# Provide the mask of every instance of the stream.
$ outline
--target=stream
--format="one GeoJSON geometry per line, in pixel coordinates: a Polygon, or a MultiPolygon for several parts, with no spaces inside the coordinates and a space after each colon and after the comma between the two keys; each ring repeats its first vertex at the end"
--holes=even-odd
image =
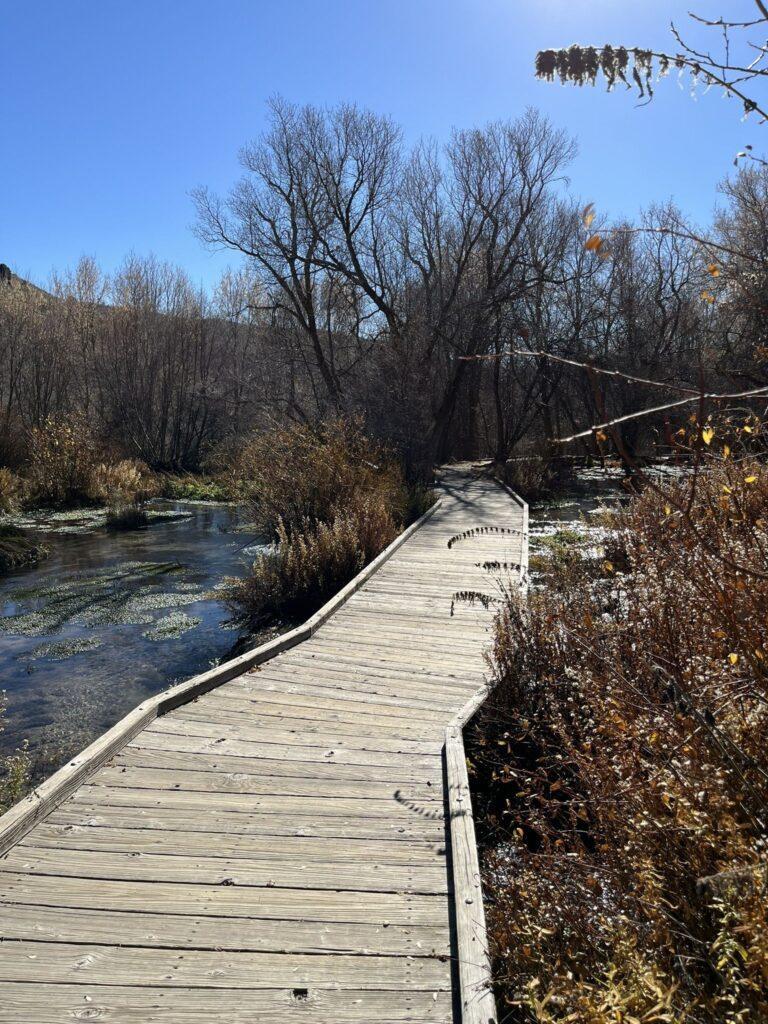
{"type": "Polygon", "coordinates": [[[103,512],[36,513],[15,520],[51,550],[48,559],[0,578],[0,684],[7,700],[6,729],[0,736],[0,753],[9,753],[28,740],[38,776],[56,769],[145,698],[211,667],[230,653],[239,636],[221,599],[222,582],[226,576],[242,575],[262,546],[253,535],[239,529],[236,509],[224,504],[180,501],[156,501],[149,504],[150,525],[144,529],[114,533],[105,529],[103,512]]]}
{"type": "MultiPolygon", "coordinates": [[[[51,555],[39,564],[0,577],[0,686],[7,699],[6,728],[0,735],[0,754],[12,752],[27,740],[37,779],[52,772],[147,697],[213,666],[231,653],[239,635],[221,598],[224,578],[243,574],[264,545],[239,525],[236,509],[225,504],[159,500],[149,504],[150,525],[144,529],[113,533],[106,530],[101,510],[32,514],[13,520],[50,548],[51,555]]],[[[549,538],[580,538],[599,545],[603,530],[596,522],[596,514],[622,497],[617,475],[591,469],[580,473],[571,492],[557,501],[530,506],[531,556],[545,548],[549,538]]]]}

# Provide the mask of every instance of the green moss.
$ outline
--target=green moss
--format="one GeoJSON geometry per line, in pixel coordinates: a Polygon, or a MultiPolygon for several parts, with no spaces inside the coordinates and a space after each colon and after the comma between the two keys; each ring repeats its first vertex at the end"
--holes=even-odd
{"type": "Polygon", "coordinates": [[[0,618],[0,633],[32,637],[55,633],[72,623],[89,626],[151,624],[154,620],[153,612],[160,609],[173,608],[204,599],[205,591],[178,593],[172,591],[149,593],[136,591],[145,581],[167,577],[185,571],[178,563],[153,563],[127,562],[99,572],[77,574],[66,582],[19,589],[6,596],[21,606],[19,614],[0,618]]]}
{"type": "Polygon", "coordinates": [[[537,538],[537,543],[546,548],[555,551],[570,546],[578,545],[584,542],[584,535],[575,530],[565,528],[556,532],[553,534],[537,538]]]}
{"type": "Polygon", "coordinates": [[[93,650],[101,646],[103,640],[96,638],[89,638],[81,637],[68,640],[44,644],[34,649],[28,656],[29,660],[36,660],[42,658],[48,658],[52,660],[64,660],[77,654],[93,650]]]}
{"type": "Polygon", "coordinates": [[[201,623],[202,619],[198,617],[189,616],[185,612],[175,611],[162,617],[155,622],[152,628],[143,633],[144,638],[154,641],[160,641],[178,638],[191,630],[201,623]]]}
{"type": "Polygon", "coordinates": [[[181,475],[165,474],[160,477],[161,495],[166,498],[178,500],[197,501],[224,502],[235,500],[236,496],[230,483],[220,478],[194,475],[181,475]]]}

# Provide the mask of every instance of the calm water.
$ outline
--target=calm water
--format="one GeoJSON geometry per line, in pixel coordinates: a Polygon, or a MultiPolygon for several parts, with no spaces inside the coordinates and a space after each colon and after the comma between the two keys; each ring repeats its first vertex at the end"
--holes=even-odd
{"type": "Polygon", "coordinates": [[[51,770],[79,750],[146,697],[210,667],[229,652],[238,638],[220,598],[223,577],[242,574],[259,548],[256,538],[237,529],[236,512],[228,506],[185,502],[155,502],[152,507],[155,519],[147,529],[111,534],[94,517],[76,520],[71,515],[24,522],[52,551],[42,564],[0,578],[0,678],[8,703],[6,731],[0,735],[0,750],[14,750],[25,737],[51,770]]]}

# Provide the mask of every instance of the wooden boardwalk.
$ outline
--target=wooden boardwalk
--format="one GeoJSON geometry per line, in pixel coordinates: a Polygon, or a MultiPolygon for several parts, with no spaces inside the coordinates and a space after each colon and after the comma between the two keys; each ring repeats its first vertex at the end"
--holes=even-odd
{"type": "Polygon", "coordinates": [[[314,1022],[445,1022],[458,1020],[456,952],[443,750],[445,727],[483,685],[490,613],[479,606],[450,605],[454,592],[494,586],[479,563],[520,559],[522,510],[500,486],[457,470],[445,472],[441,507],[311,639],[153,721],[22,838],[0,862],[0,1021],[4,1024],[57,1024],[81,1020],[143,1024],[314,1022]],[[481,526],[506,527],[512,534],[488,533],[447,548],[450,537],[481,526]]]}

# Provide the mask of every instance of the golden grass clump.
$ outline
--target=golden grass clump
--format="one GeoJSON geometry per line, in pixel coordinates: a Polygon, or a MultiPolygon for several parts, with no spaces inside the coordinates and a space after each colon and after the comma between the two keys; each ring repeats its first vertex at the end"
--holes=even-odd
{"type": "Polygon", "coordinates": [[[397,528],[389,510],[373,499],[368,499],[353,509],[337,512],[330,522],[309,522],[289,534],[283,524],[278,524],[278,542],[275,550],[261,556],[255,561],[251,574],[242,580],[232,581],[228,595],[229,603],[238,617],[255,624],[276,613],[293,618],[309,613],[321,605],[358,573],[364,566],[396,537],[397,528]]]}
{"type": "Polygon", "coordinates": [[[421,512],[431,497],[423,488],[408,492],[398,463],[387,452],[366,436],[358,421],[338,420],[315,427],[299,426],[277,429],[248,442],[232,471],[245,482],[247,514],[258,530],[275,541],[275,549],[258,557],[248,577],[230,581],[228,600],[239,620],[255,626],[274,616],[296,617],[314,611],[392,541],[410,514],[421,512]]]}
{"type": "Polygon", "coordinates": [[[8,468],[0,466],[0,514],[13,514],[19,511],[23,504],[26,492],[26,485],[22,478],[8,468]]]}
{"type": "Polygon", "coordinates": [[[524,601],[510,594],[495,624],[492,694],[472,731],[470,753],[480,831],[490,937],[502,1019],[513,1022],[744,1024],[768,1019],[768,951],[766,831],[768,804],[768,470],[756,461],[732,461],[727,452],[690,477],[660,490],[649,488],[614,517],[615,539],[602,561],[555,563],[549,585],[524,601]]]}
{"type": "Polygon", "coordinates": [[[146,464],[138,460],[124,459],[115,462],[99,462],[91,470],[87,492],[92,500],[111,506],[121,507],[138,504],[156,496],[159,489],[157,479],[146,464]]]}

